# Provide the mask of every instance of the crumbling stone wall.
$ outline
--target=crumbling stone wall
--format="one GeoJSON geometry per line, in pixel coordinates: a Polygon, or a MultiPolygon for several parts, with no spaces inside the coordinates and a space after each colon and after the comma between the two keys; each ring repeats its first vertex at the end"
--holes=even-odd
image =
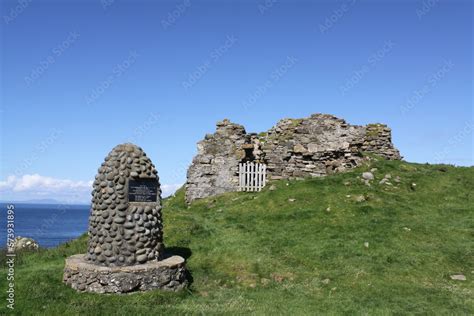
{"type": "Polygon", "coordinates": [[[264,162],[267,166],[267,175],[269,179],[297,178],[322,176],[335,172],[340,172],[357,166],[362,160],[362,152],[371,152],[389,159],[401,159],[399,152],[391,142],[391,129],[382,124],[370,124],[366,126],[350,125],[343,120],[331,115],[321,114],[314,114],[308,118],[300,119],[283,119],[267,132],[259,134],[247,134],[243,126],[232,123],[228,119],[218,123],[216,132],[211,135],[206,135],[205,139],[198,143],[198,153],[188,171],[186,187],[186,199],[188,203],[198,198],[202,198],[226,192],[236,191],[238,187],[238,163],[246,161],[264,162]]]}
{"type": "Polygon", "coordinates": [[[363,152],[370,152],[378,154],[388,159],[393,160],[397,160],[401,159],[400,152],[393,146],[391,139],[391,129],[385,125],[381,124],[370,124],[365,127],[365,133],[364,142],[362,148],[361,148],[363,152]]]}
{"type": "Polygon", "coordinates": [[[198,143],[198,153],[194,158],[192,164],[188,170],[187,174],[186,193],[186,200],[190,202],[196,199],[237,190],[238,186],[238,178],[234,177],[238,170],[238,164],[244,157],[246,151],[241,148],[244,144],[249,143],[249,138],[243,126],[232,123],[226,119],[217,123],[217,128],[215,134],[207,134],[204,139],[198,143]]]}

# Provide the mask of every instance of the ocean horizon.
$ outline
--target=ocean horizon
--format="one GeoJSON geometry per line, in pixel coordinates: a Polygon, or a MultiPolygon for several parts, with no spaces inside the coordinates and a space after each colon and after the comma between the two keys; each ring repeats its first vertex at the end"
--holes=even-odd
{"type": "Polygon", "coordinates": [[[23,203],[19,202],[7,203],[1,202],[2,215],[0,219],[0,235],[4,236],[0,243],[0,247],[6,247],[7,218],[6,217],[7,205],[14,204],[14,221],[15,237],[28,237],[34,239],[41,247],[50,248],[76,238],[87,232],[88,226],[88,220],[90,209],[90,205],[55,204],[29,203],[23,203]]]}

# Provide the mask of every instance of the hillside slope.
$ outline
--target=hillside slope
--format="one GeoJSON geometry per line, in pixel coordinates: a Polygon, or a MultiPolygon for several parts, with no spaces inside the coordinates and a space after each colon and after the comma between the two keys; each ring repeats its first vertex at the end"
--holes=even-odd
{"type": "MultiPolygon", "coordinates": [[[[416,313],[439,314],[474,314],[474,168],[457,168],[449,166],[412,164],[398,161],[374,161],[368,165],[348,173],[301,181],[278,181],[260,193],[231,193],[198,201],[188,207],[184,205],[184,191],[180,191],[164,202],[165,242],[170,251],[186,257],[193,280],[190,290],[179,293],[152,292],[118,296],[77,293],[61,283],[64,257],[86,251],[86,236],[57,248],[30,254],[19,254],[16,269],[16,315],[115,315],[256,313],[257,314],[405,314],[416,313]],[[370,187],[359,179],[361,173],[377,167],[370,187]],[[468,280],[462,281],[450,279],[453,274],[463,274],[468,280]],[[389,173],[388,183],[378,184],[389,173]]],[[[3,265],[1,279],[4,284],[6,269],[3,265]]],[[[2,289],[0,296],[4,303],[7,295],[2,289]]],[[[3,302],[0,314],[8,313],[3,302]]]]}

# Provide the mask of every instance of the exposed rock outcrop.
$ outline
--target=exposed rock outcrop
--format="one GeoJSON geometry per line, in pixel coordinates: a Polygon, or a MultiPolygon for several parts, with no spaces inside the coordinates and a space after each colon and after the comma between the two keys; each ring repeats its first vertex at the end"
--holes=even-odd
{"type": "Polygon", "coordinates": [[[13,249],[14,252],[18,251],[27,250],[31,251],[38,250],[39,248],[39,244],[34,240],[32,238],[17,236],[15,239],[13,249]]]}

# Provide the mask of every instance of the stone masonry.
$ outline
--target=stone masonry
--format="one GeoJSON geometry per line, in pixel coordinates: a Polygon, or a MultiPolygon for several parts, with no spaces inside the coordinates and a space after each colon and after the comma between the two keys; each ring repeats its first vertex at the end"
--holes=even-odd
{"type": "Polygon", "coordinates": [[[128,203],[128,185],[129,179],[152,179],[159,186],[157,171],[152,163],[140,147],[130,144],[124,144],[115,147],[105,159],[100,168],[93,184],[92,208],[89,220],[89,248],[86,259],[97,264],[112,266],[132,265],[136,263],[144,263],[149,260],[159,259],[163,253],[162,230],[161,205],[159,195],[156,201],[145,203],[128,203]]]}
{"type": "Polygon", "coordinates": [[[91,213],[89,218],[88,245],[87,253],[75,255],[66,259],[63,277],[63,282],[79,291],[102,293],[127,293],[133,291],[146,291],[156,289],[177,291],[187,286],[188,282],[184,259],[180,256],[166,255],[163,240],[163,228],[161,210],[161,192],[158,175],[154,165],[139,146],[127,143],[116,146],[105,159],[100,168],[93,184],[91,213]]]}
{"type": "Polygon", "coordinates": [[[128,266],[107,267],[91,263],[85,260],[83,255],[74,255],[67,258],[64,271],[63,281],[77,291],[82,291],[98,293],[127,293],[135,291],[146,291],[158,289],[169,291],[177,291],[187,287],[187,275],[184,258],[177,256],[172,256],[159,261],[149,261],[143,264],[128,266]]]}
{"type": "Polygon", "coordinates": [[[238,163],[248,161],[260,162],[267,164],[267,176],[270,180],[325,176],[334,172],[341,172],[355,167],[361,163],[363,152],[373,153],[388,159],[401,159],[399,152],[392,143],[391,136],[391,129],[382,124],[371,124],[364,126],[350,125],[343,120],[331,115],[323,114],[313,114],[309,118],[297,119],[283,119],[267,132],[258,134],[246,132],[243,126],[232,123],[226,119],[217,123],[217,129],[215,133],[206,135],[204,140],[198,142],[198,153],[194,158],[187,174],[186,191],[186,201],[189,203],[197,199],[238,190],[238,163]]]}

